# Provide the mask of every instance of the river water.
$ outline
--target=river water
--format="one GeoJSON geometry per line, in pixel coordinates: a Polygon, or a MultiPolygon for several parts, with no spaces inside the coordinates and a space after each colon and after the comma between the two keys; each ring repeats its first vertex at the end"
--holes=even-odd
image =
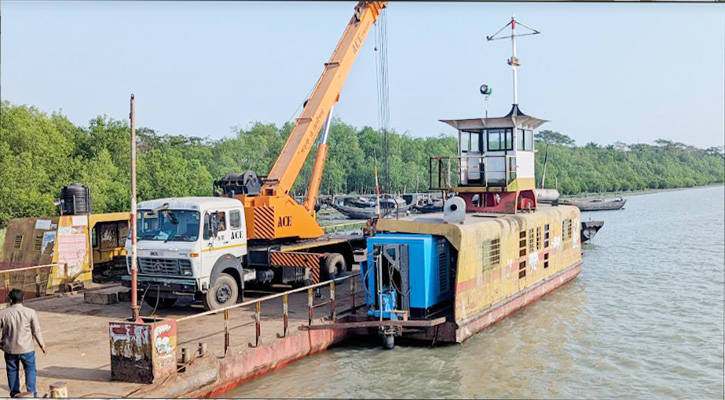
{"type": "Polygon", "coordinates": [[[434,348],[397,346],[391,351],[385,351],[376,343],[358,343],[346,344],[300,361],[226,393],[223,397],[390,398],[692,398],[723,398],[723,328],[725,236],[724,189],[720,186],[629,196],[625,210],[582,214],[583,219],[604,220],[605,224],[592,243],[584,245],[584,269],[577,279],[460,345],[450,345],[434,348]]]}

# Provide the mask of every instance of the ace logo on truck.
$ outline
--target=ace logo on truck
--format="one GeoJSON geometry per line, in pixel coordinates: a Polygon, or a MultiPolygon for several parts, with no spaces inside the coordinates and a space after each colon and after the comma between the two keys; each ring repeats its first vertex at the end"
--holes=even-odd
{"type": "Polygon", "coordinates": [[[291,216],[283,216],[279,218],[278,223],[278,227],[290,227],[291,225],[291,216]]]}

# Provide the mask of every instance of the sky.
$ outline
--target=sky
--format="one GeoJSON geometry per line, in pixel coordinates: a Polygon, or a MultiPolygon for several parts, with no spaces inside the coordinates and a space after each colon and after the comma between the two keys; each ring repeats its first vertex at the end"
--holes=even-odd
{"type": "MultiPolygon", "coordinates": [[[[725,144],[725,6],[721,3],[558,3],[392,2],[387,11],[390,126],[398,132],[424,137],[456,133],[439,119],[483,117],[485,101],[478,88],[485,82],[494,89],[489,105],[489,117],[507,114],[512,104],[512,72],[506,61],[511,55],[510,41],[485,41],[512,17],[543,33],[518,39],[519,77],[519,102],[522,112],[551,121],[540,127],[570,135],[578,144],[646,143],[662,138],[706,148],[725,144]]],[[[0,97],[13,103],[32,105],[45,112],[60,111],[76,124],[84,126],[99,114],[116,119],[128,119],[130,93],[136,94],[137,126],[153,128],[157,133],[218,138],[233,135],[233,127],[249,128],[255,121],[282,125],[302,112],[298,108],[317,81],[353,12],[356,2],[254,2],[22,1],[2,0],[0,46],[0,97]]],[[[334,115],[354,127],[379,126],[374,33],[372,29],[343,87],[334,115]]]]}

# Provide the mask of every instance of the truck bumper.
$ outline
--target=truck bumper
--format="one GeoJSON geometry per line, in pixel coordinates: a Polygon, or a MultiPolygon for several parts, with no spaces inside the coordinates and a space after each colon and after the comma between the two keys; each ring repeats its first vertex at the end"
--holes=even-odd
{"type": "MultiPolygon", "coordinates": [[[[165,292],[186,293],[193,294],[199,291],[195,280],[173,278],[153,277],[137,276],[137,280],[139,289],[153,288],[165,292]]],[[[121,277],[122,286],[126,287],[131,287],[131,277],[127,275],[121,277]]]]}

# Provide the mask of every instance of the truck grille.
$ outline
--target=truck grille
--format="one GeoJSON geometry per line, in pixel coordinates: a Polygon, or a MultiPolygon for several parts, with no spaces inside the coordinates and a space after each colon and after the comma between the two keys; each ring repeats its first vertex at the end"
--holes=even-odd
{"type": "Polygon", "coordinates": [[[139,258],[138,261],[139,272],[142,274],[163,275],[172,275],[177,276],[182,275],[181,270],[182,268],[190,270],[191,266],[190,260],[178,259],[156,258],[139,258]]]}

